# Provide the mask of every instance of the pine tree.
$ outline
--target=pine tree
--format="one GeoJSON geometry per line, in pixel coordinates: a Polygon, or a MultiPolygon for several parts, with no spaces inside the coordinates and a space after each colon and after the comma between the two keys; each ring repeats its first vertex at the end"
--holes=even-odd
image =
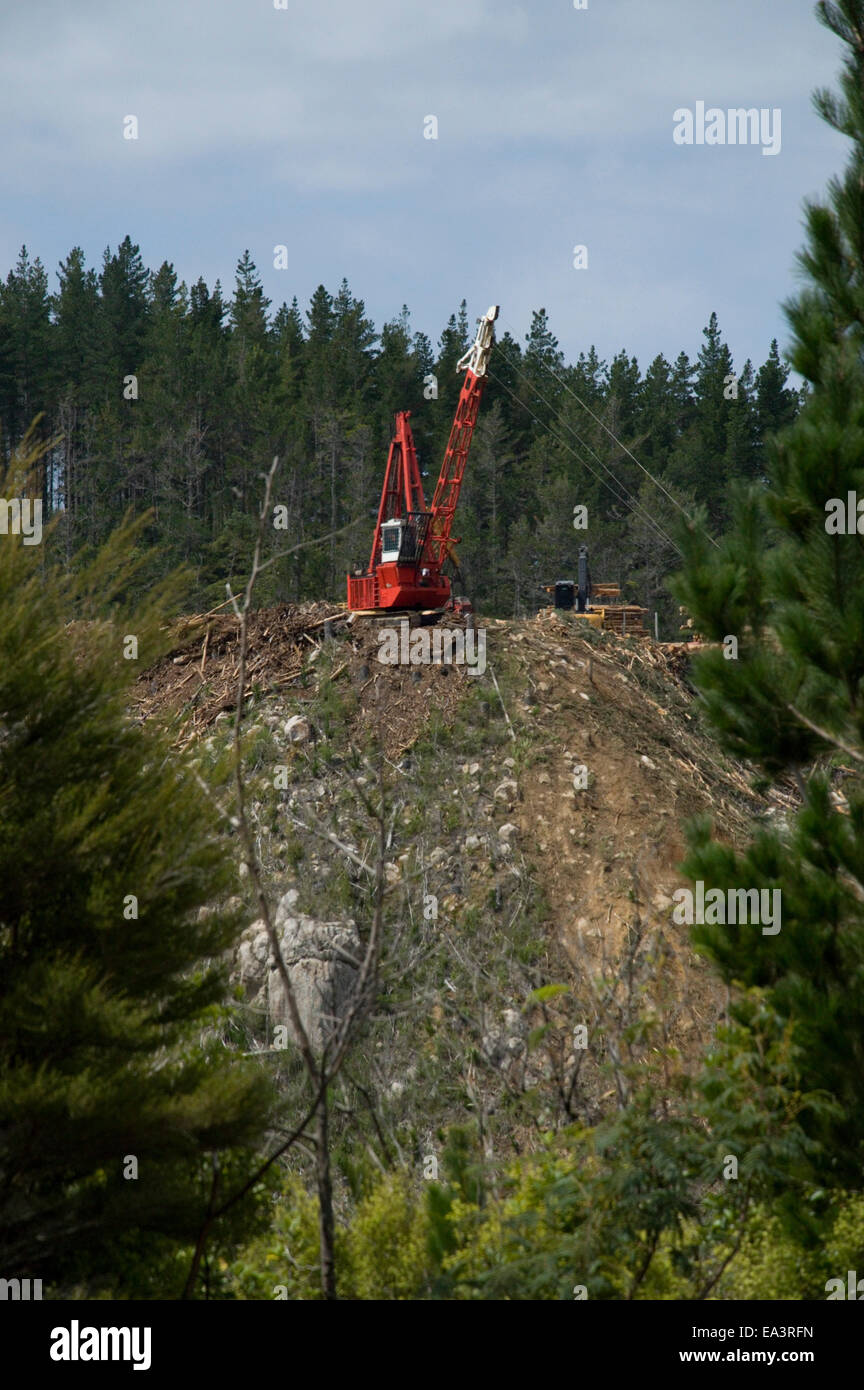
{"type": "Polygon", "coordinates": [[[727,459],[731,432],[734,437],[740,413],[747,407],[739,398],[739,385],[730,351],[721,336],[716,313],[712,312],[708,325],[702,330],[705,341],[699,353],[694,372],[692,415],[670,462],[670,479],[680,488],[695,491],[706,503],[710,522],[715,528],[723,523],[728,514],[727,459]]]}
{"type": "Polygon", "coordinates": [[[522,370],[522,353],[520,343],[506,330],[496,341],[485,398],[491,404],[500,403],[503,418],[516,449],[520,448],[530,431],[531,421],[528,415],[519,405],[519,377],[522,370]]]}
{"type": "Polygon", "coordinates": [[[281,368],[281,385],[287,400],[293,398],[302,381],[305,340],[302,321],[296,296],[292,300],[290,307],[283,302],[273,319],[272,332],[278,346],[281,368]]]}
{"type": "Polygon", "coordinates": [[[74,539],[79,496],[79,469],[88,453],[88,421],[95,404],[96,358],[94,331],[98,310],[99,292],[95,270],[86,270],[84,254],[80,247],[74,247],[58,269],[59,289],[52,299],[53,325],[52,340],[57,402],[57,426],[62,436],[59,465],[59,501],[66,514],[64,521],[67,552],[71,552],[74,539]]]}
{"type": "Polygon", "coordinates": [[[149,504],[150,495],[140,457],[135,454],[132,439],[136,421],[135,387],[142,370],[143,345],[147,326],[149,273],[144,265],[138,248],[127,235],[112,255],[109,247],[104,251],[95,319],[90,329],[93,352],[92,409],[88,410],[86,458],[78,462],[74,522],[77,543],[100,544],[120,521],[127,508],[149,504]]]}
{"type": "MultiPolygon", "coordinates": [[[[227,1050],[219,1039],[226,982],[222,959],[240,930],[236,912],[199,909],[232,891],[231,856],[188,763],[171,751],[167,736],[128,717],[129,682],[163,648],[165,599],[177,600],[177,582],[156,591],[144,605],[132,606],[140,522],[116,534],[108,547],[76,576],[53,567],[51,533],[42,537],[49,557],[9,536],[0,544],[0,1173],[0,1264],[6,1276],[41,1276],[60,1289],[98,1273],[108,1286],[129,1295],[131,1250],[167,1253],[193,1241],[206,1212],[214,1161],[248,1170],[266,1120],[270,1093],[261,1071],[227,1050]],[[125,660],[131,634],[138,639],[138,659],[125,660]]],[[[182,1284],[155,1296],[178,1297],[182,1284]]]]}
{"type": "Polygon", "coordinates": [[[271,302],[265,295],[254,263],[247,248],[238,261],[235,274],[235,291],[230,308],[231,323],[238,349],[238,362],[242,369],[245,351],[264,343],[267,332],[267,313],[271,302]]]}
{"type": "Polygon", "coordinates": [[[500,401],[481,412],[460,502],[462,520],[460,524],[461,540],[459,562],[466,590],[474,600],[487,600],[493,613],[498,610],[504,575],[505,529],[508,519],[503,483],[512,473],[513,460],[500,401]]]}
{"type": "Polygon", "coordinates": [[[639,455],[646,463],[650,461],[662,471],[677,437],[678,429],[675,404],[672,389],[673,376],[671,367],[663,355],[658,355],[648,367],[640,388],[637,419],[637,429],[641,440],[639,455]]]}
{"type": "Polygon", "coordinates": [[[464,299],[460,303],[458,314],[451,314],[445,327],[440,336],[437,361],[435,370],[438,380],[438,399],[449,408],[455,406],[461,387],[461,380],[457,371],[457,363],[469,346],[467,305],[464,299]]]}
{"type": "Polygon", "coordinates": [[[392,417],[397,411],[417,408],[423,399],[422,390],[423,379],[410,328],[410,316],[407,306],[403,305],[400,315],[382,326],[381,347],[375,366],[375,376],[381,407],[382,447],[392,429],[392,417]]]}
{"type": "Polygon", "coordinates": [[[140,368],[140,357],[146,325],[149,273],[141,260],[140,249],[127,235],[112,256],[109,247],[104,252],[102,270],[99,279],[100,295],[98,347],[102,389],[106,398],[112,402],[121,399],[123,377],[134,373],[140,368]]]}
{"type": "Polygon", "coordinates": [[[722,469],[724,478],[729,486],[737,479],[751,479],[756,475],[759,465],[758,414],[754,403],[755,383],[752,363],[748,358],[740,374],[736,377],[732,390],[732,405],[726,427],[726,447],[722,469]]]}
{"type": "Polygon", "coordinates": [[[628,356],[627,351],[622,351],[613,358],[609,368],[607,387],[607,423],[616,435],[622,438],[630,438],[636,429],[638,404],[641,392],[641,375],[636,357],[628,356]]]}
{"type": "Polygon", "coordinates": [[[686,353],[682,351],[674,362],[671,389],[676,412],[675,421],[679,437],[692,421],[695,409],[692,379],[695,369],[686,353]]]}
{"type": "Polygon", "coordinates": [[[564,368],[564,360],[556,338],[551,330],[545,307],[533,312],[522,362],[522,371],[524,379],[520,384],[520,397],[532,412],[545,424],[549,424],[562,401],[563,389],[560,379],[564,368]]]}
{"type": "Polygon", "coordinates": [[[238,504],[235,511],[250,517],[259,500],[253,489],[253,478],[257,478],[262,461],[271,455],[279,425],[279,404],[277,387],[279,370],[278,354],[269,328],[268,313],[270,301],[265,295],[255,266],[247,249],[239,260],[235,271],[235,292],[230,304],[229,362],[231,371],[232,432],[226,462],[227,482],[238,504]]]}
{"type": "MultiPolygon", "coordinates": [[[[148,321],[142,349],[139,401],[135,405],[133,420],[133,456],[140,461],[142,474],[139,491],[158,512],[160,542],[177,559],[198,557],[202,536],[198,525],[201,510],[200,481],[206,466],[203,447],[203,432],[195,410],[196,384],[190,371],[188,297],[185,285],[179,284],[173,266],[165,261],[150,278],[148,297],[148,321]]],[[[153,567],[161,572],[166,557],[153,555],[153,567]]]]}
{"type": "Polygon", "coordinates": [[[339,292],[334,302],[335,323],[332,341],[332,352],[335,377],[334,384],[340,408],[348,402],[358,407],[369,390],[375,358],[374,346],[379,338],[374,325],[366,316],[365,303],[351,295],[347,280],[343,279],[339,292]]]}
{"type": "Polygon", "coordinates": [[[46,273],[38,257],[31,261],[26,246],[22,246],[16,265],[0,288],[0,336],[5,348],[0,364],[0,427],[5,438],[7,452],[20,442],[36,414],[50,407],[49,389],[53,374],[49,351],[50,309],[46,273]]]}
{"type": "Polygon", "coordinates": [[[333,376],[329,351],[336,325],[336,317],[333,298],[322,284],[313,293],[307,313],[307,360],[309,365],[306,398],[313,415],[320,408],[334,404],[334,393],[333,376]]]}
{"type": "MultiPolygon", "coordinates": [[[[235,504],[227,477],[227,459],[233,440],[232,366],[229,357],[229,334],[223,323],[227,310],[217,281],[211,294],[201,278],[190,289],[186,329],[189,409],[195,438],[201,440],[200,497],[202,536],[207,538],[198,573],[201,602],[206,609],[219,600],[224,592],[225,571],[220,559],[218,538],[235,504]]],[[[197,596],[191,593],[189,602],[194,602],[197,596]]]]}
{"type": "MultiPolygon", "coordinates": [[[[307,455],[311,460],[311,467],[307,464],[300,501],[304,523],[313,527],[324,521],[330,511],[332,453],[337,437],[338,400],[333,340],[338,320],[333,297],[322,284],[313,293],[307,313],[306,376],[302,401],[304,427],[307,434],[307,455]]],[[[305,582],[318,585],[320,591],[325,582],[324,562],[320,553],[308,553],[300,559],[298,567],[305,582]]]]}
{"type": "Polygon", "coordinates": [[[756,375],[755,384],[755,404],[757,435],[755,467],[757,474],[764,472],[764,442],[767,436],[778,432],[794,421],[799,409],[799,394],[787,386],[789,369],[780,359],[778,343],[775,338],[771,343],[768,357],[756,375]]]}
{"type": "Polygon", "coordinates": [[[792,330],[791,363],[812,387],[801,415],[769,448],[767,489],[752,488],[737,497],[734,528],[718,552],[711,552],[696,528],[682,536],[688,560],[676,590],[708,638],[737,638],[737,660],[726,660],[719,649],[701,657],[696,674],[705,708],[728,750],[753,761],[767,781],[787,774],[797,780],[804,802],[786,830],[762,830],[741,856],[711,839],[705,825],[694,830],[688,872],[711,886],[777,889],[782,893],[782,929],[769,935],[752,925],[703,926],[695,933],[726,981],[761,990],[762,1012],[746,996],[736,1007],[745,1047],[755,1056],[782,1045],[792,1066],[789,1106],[800,1106],[795,1094],[822,1092],[826,1106],[801,1113],[800,1127],[816,1147],[810,1161],[819,1184],[861,1189],[864,1166],[864,803],[864,550],[857,530],[834,532],[829,525],[831,501],[864,491],[864,0],[819,4],[818,18],[847,45],[839,95],[819,92],[816,103],[826,121],[853,142],[845,175],[830,184],[828,201],[806,204],[807,243],[799,258],[809,283],[785,308],[792,330]]]}

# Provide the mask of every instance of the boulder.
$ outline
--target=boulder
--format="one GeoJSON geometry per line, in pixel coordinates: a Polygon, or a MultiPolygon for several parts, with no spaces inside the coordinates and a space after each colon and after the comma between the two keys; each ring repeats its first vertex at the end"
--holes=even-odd
{"type": "Polygon", "coordinates": [[[518,785],[516,781],[512,779],[504,779],[495,789],[493,795],[496,800],[506,801],[508,804],[512,804],[518,796],[518,785]]]}
{"type": "MultiPolygon", "coordinates": [[[[298,893],[292,889],[279,901],[274,922],[282,956],[288,971],[301,1020],[314,1052],[320,1053],[346,1013],[354,994],[364,949],[353,921],[323,922],[295,912],[298,893]]],[[[271,1030],[282,1025],[287,1026],[289,1038],[293,1033],[284,983],[271,950],[269,937],[264,922],[257,919],[242,935],[236,953],[232,975],[236,982],[244,984],[250,1004],[268,1015],[271,1030]]]]}

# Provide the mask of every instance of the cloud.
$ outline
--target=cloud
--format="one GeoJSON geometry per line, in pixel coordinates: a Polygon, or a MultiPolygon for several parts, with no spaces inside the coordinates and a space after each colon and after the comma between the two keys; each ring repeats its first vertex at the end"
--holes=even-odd
{"type": "Polygon", "coordinates": [[[84,0],[68,6],[32,0],[1,19],[0,106],[6,195],[0,214],[0,253],[9,261],[23,240],[50,265],[81,240],[90,260],[128,231],[151,259],[172,258],[182,275],[230,278],[239,251],[250,245],[275,299],[347,276],[381,323],[416,289],[415,318],[434,337],[462,294],[528,307],[545,301],[554,325],[563,306],[579,306],[560,335],[570,351],[610,335],[644,354],[686,330],[695,349],[706,302],[740,327],[744,356],[782,329],[776,301],[792,287],[787,273],[800,235],[796,210],[803,195],[819,190],[840,160],[840,145],[810,111],[810,89],[833,79],[837,47],[812,18],[809,0],[730,0],[714,7],[685,0],[591,0],[588,11],[576,11],[562,0],[373,0],[289,0],[285,11],[264,0],[150,0],[142,6],[84,0]],[[701,99],[710,104],[783,107],[783,152],[772,161],[752,149],[681,149],[672,142],[672,112],[701,99]],[[577,290],[568,250],[576,240],[592,243],[591,278],[577,290]],[[291,243],[293,283],[269,268],[276,242],[291,243]],[[139,140],[123,140],[122,122],[131,113],[139,120],[139,140]],[[423,140],[423,119],[438,116],[439,140],[423,140]]]}

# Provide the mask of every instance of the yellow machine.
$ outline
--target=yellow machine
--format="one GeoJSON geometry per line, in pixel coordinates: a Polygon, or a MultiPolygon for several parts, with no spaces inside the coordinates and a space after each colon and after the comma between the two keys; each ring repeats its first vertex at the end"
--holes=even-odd
{"type": "Polygon", "coordinates": [[[553,585],[541,586],[546,593],[554,594],[554,608],[572,612],[574,616],[595,628],[613,631],[620,636],[647,636],[641,619],[647,610],[637,605],[622,604],[620,587],[612,584],[592,585],[588,563],[588,547],[583,545],[579,549],[578,580],[559,580],[553,585]]]}

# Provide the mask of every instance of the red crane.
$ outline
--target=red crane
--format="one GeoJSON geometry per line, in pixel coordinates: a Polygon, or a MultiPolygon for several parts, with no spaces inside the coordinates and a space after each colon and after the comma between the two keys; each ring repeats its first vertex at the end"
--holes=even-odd
{"type": "Polygon", "coordinates": [[[457,370],[467,369],[432,504],[427,511],[409,418],[410,411],[397,412],[395,433],[390,447],[369,564],[365,574],[347,576],[348,608],[355,612],[440,611],[451,601],[450,580],[441,569],[457,538],[451,535],[454,517],[486,377],[499,306],[492,306],[480,320],[474,343],[457,365],[457,370]]]}

